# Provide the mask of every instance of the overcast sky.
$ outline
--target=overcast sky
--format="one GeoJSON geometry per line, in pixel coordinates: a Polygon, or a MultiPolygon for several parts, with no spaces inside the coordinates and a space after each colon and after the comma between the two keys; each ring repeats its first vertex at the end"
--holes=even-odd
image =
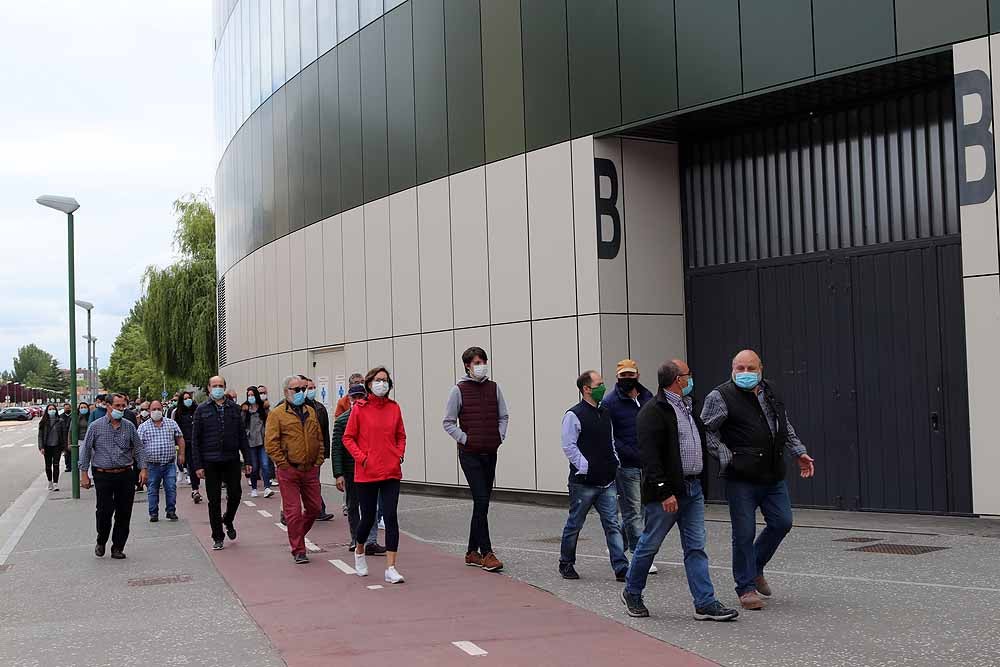
{"type": "MultiPolygon", "coordinates": [[[[141,277],[148,264],[167,265],[174,255],[172,202],[182,194],[212,188],[215,163],[212,126],[211,42],[211,0],[90,0],[36,0],[3,3],[0,35],[0,269],[0,369],[10,369],[18,347],[33,342],[56,356],[64,368],[68,363],[66,216],[33,203],[41,193],[74,196],[82,206],[76,214],[76,297],[95,303],[94,326],[100,367],[105,367],[122,320],[139,294],[141,277]]],[[[77,308],[78,366],[86,367],[86,314],[77,308]]]]}

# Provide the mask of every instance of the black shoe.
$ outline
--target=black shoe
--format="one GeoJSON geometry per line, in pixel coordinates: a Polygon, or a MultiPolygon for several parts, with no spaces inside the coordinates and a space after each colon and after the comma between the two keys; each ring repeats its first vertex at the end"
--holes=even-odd
{"type": "Polygon", "coordinates": [[[105,545],[97,543],[95,547],[94,552],[96,557],[103,557],[105,554],[105,545]]]}
{"type": "Polygon", "coordinates": [[[616,573],[616,581],[623,583],[627,581],[627,569],[626,569],[616,573]]]}
{"type": "Polygon", "coordinates": [[[279,520],[282,525],[287,525],[284,513],[281,511],[279,516],[279,520]]]}
{"type": "Polygon", "coordinates": [[[383,546],[376,543],[372,544],[365,544],[365,556],[385,556],[387,549],[383,546]]]}
{"type": "Polygon", "coordinates": [[[294,554],[294,564],[308,564],[310,561],[308,557],[305,553],[294,554]]]}
{"type": "Polygon", "coordinates": [[[627,614],[632,617],[641,618],[649,617],[649,612],[643,602],[641,595],[632,595],[623,590],[620,597],[627,610],[627,614]]]}
{"type": "Polygon", "coordinates": [[[149,520],[151,522],[158,522],[159,520],[158,515],[150,515],[149,520]]]}
{"type": "Polygon", "coordinates": [[[195,504],[198,504],[202,502],[202,498],[201,494],[197,491],[192,491],[191,495],[192,499],[195,504]]]}
{"type": "Polygon", "coordinates": [[[110,555],[112,559],[125,559],[126,557],[125,553],[124,553],[123,549],[117,549],[112,546],[110,555]]]}
{"type": "Polygon", "coordinates": [[[71,472],[71,468],[70,467],[66,467],[64,471],[68,473],[71,472]]]}
{"type": "Polygon", "coordinates": [[[334,514],[328,513],[324,513],[320,515],[319,515],[316,520],[319,521],[328,521],[332,520],[335,516],[334,514]]]}
{"type": "Polygon", "coordinates": [[[215,550],[222,550],[224,547],[224,541],[220,539],[221,540],[214,540],[212,549],[215,550]]]}
{"type": "Polygon", "coordinates": [[[696,609],[694,616],[696,620],[728,621],[736,618],[739,614],[738,610],[726,608],[717,600],[710,603],[707,607],[696,609]]]}
{"type": "Polygon", "coordinates": [[[237,533],[233,524],[229,523],[225,525],[225,529],[227,537],[231,540],[235,540],[237,537],[237,533]]]}
{"type": "Polygon", "coordinates": [[[577,580],[581,578],[574,568],[573,564],[559,564],[559,571],[561,575],[564,579],[573,580],[577,580]]]}
{"type": "Polygon", "coordinates": [[[180,519],[179,518],[175,512],[167,512],[166,515],[166,519],[170,521],[177,521],[180,519]]]}
{"type": "Polygon", "coordinates": [[[348,546],[347,550],[352,553],[356,551],[356,542],[352,541],[350,545],[348,546]]]}

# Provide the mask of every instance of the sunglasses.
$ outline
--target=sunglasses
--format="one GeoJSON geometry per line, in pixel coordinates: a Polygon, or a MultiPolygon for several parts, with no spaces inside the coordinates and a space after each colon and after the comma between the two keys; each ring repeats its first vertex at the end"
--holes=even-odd
{"type": "Polygon", "coordinates": [[[307,387],[297,387],[295,388],[289,387],[288,390],[294,393],[302,393],[307,391],[307,387]]]}

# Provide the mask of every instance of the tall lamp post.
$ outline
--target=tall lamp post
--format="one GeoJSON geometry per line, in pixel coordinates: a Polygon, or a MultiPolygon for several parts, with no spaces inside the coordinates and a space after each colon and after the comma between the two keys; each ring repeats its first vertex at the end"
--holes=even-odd
{"type": "Polygon", "coordinates": [[[76,399],[77,392],[76,369],[75,286],[74,239],[74,223],[73,214],[80,206],[74,198],[61,196],[43,195],[35,200],[38,204],[67,214],[68,270],[69,346],[70,385],[71,403],[71,425],[70,439],[72,474],[72,498],[80,499],[80,476],[78,466],[79,454],[78,431],[79,414],[76,399]]]}
{"type": "Polygon", "coordinates": [[[92,401],[94,392],[93,383],[92,358],[93,357],[92,346],[95,340],[92,336],[91,325],[92,317],[93,303],[83,300],[76,299],[75,305],[86,310],[87,314],[87,335],[83,337],[88,341],[87,350],[87,367],[88,401],[92,401]]]}

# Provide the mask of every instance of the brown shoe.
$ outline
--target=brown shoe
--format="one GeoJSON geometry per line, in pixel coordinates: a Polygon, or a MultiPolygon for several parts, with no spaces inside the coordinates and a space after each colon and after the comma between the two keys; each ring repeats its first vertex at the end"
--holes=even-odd
{"type": "Polygon", "coordinates": [[[764,603],[758,595],[756,591],[749,591],[740,596],[740,603],[743,608],[749,610],[760,610],[764,608],[764,603]]]}
{"type": "Polygon", "coordinates": [[[763,575],[756,577],[754,581],[757,593],[762,598],[766,600],[772,598],[772,591],[766,579],[765,579],[763,575]]]}
{"type": "Polygon", "coordinates": [[[468,566],[482,567],[484,561],[478,551],[471,551],[466,553],[465,560],[465,564],[468,566]]]}
{"type": "Polygon", "coordinates": [[[485,571],[492,572],[497,572],[503,569],[503,564],[495,555],[491,550],[486,555],[482,557],[482,567],[485,571]]]}

